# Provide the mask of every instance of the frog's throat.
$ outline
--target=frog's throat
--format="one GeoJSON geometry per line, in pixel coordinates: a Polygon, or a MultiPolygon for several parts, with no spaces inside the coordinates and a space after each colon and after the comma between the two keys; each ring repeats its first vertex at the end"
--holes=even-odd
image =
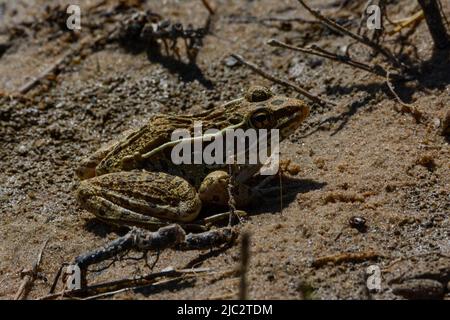
{"type": "Polygon", "coordinates": [[[141,159],[146,159],[151,157],[157,153],[167,148],[172,147],[180,143],[185,142],[189,142],[193,143],[195,141],[202,141],[206,140],[209,141],[223,135],[227,130],[233,130],[242,127],[247,121],[246,117],[240,123],[229,126],[217,132],[208,134],[204,134],[200,136],[185,138],[180,139],[171,141],[163,144],[157,148],[154,149],[146,153],[141,155],[141,159]]]}

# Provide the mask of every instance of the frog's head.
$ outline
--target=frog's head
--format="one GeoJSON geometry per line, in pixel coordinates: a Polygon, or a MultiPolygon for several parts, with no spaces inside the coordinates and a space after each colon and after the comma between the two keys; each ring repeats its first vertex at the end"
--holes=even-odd
{"type": "Polygon", "coordinates": [[[252,86],[246,93],[241,104],[240,112],[244,115],[245,127],[257,129],[279,129],[280,139],[283,140],[294,132],[309,114],[309,107],[304,101],[293,98],[288,98],[284,96],[276,95],[267,88],[259,86],[252,86]]]}

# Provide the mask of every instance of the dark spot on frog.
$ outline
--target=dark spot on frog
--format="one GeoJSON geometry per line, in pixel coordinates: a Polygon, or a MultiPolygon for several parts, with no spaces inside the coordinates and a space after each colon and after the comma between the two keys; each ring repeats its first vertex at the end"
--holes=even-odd
{"type": "Polygon", "coordinates": [[[229,119],[229,122],[232,124],[238,124],[242,122],[242,118],[237,117],[233,117],[229,119]]]}

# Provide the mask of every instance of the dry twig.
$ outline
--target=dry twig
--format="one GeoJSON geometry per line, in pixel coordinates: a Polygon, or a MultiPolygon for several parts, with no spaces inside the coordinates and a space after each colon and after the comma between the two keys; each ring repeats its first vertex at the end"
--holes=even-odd
{"type": "Polygon", "coordinates": [[[248,298],[247,285],[247,275],[249,260],[250,253],[249,252],[250,240],[250,236],[247,232],[242,235],[241,246],[241,252],[240,277],[239,296],[239,300],[245,300],[248,298]]]}
{"type": "Polygon", "coordinates": [[[189,276],[184,276],[176,277],[171,279],[167,279],[155,282],[150,284],[146,284],[132,287],[128,287],[114,291],[110,291],[86,297],[81,299],[82,300],[92,300],[113,296],[113,295],[129,291],[132,291],[144,288],[148,288],[150,286],[154,287],[158,286],[165,285],[172,283],[175,283],[183,279],[189,278],[194,276],[192,275],[189,276]]]}
{"type": "Polygon", "coordinates": [[[33,88],[38,84],[45,78],[55,71],[60,67],[63,62],[65,62],[68,57],[74,54],[75,50],[72,49],[67,52],[61,57],[58,59],[51,65],[45,69],[42,73],[35,77],[34,77],[29,81],[19,88],[18,92],[21,94],[25,94],[33,88]]]}
{"type": "MultiPolygon", "coordinates": [[[[73,264],[79,267],[81,272],[81,283],[83,287],[87,287],[86,282],[86,276],[89,266],[99,263],[112,258],[112,262],[102,269],[106,269],[113,265],[116,261],[121,259],[131,250],[140,251],[146,253],[149,251],[158,251],[168,248],[175,248],[182,251],[191,250],[200,250],[209,249],[234,242],[238,235],[236,231],[231,228],[223,228],[200,233],[191,233],[187,235],[183,229],[177,224],[173,224],[162,228],[155,232],[151,232],[146,230],[135,228],[125,235],[114,240],[102,247],[91,251],[76,257],[73,264]]],[[[62,267],[55,277],[50,293],[53,292],[61,274],[62,267]]],[[[141,258],[131,258],[135,261],[146,257],[145,253],[141,258]]]]}
{"type": "Polygon", "coordinates": [[[341,26],[329,19],[324,16],[318,11],[311,8],[302,0],[298,0],[299,3],[316,18],[329,28],[343,35],[348,36],[380,53],[384,56],[396,67],[404,67],[400,61],[387,49],[376,43],[372,41],[368,38],[364,36],[361,36],[341,26]]]}
{"type": "Polygon", "coordinates": [[[79,256],[75,260],[75,264],[84,269],[91,265],[114,257],[119,254],[132,249],[144,252],[151,250],[160,250],[173,247],[185,241],[186,235],[183,229],[178,224],[174,224],[159,229],[158,231],[154,232],[147,231],[142,229],[134,228],[124,236],[118,238],[100,248],[79,256]]]}
{"type": "Polygon", "coordinates": [[[412,16],[398,21],[392,21],[391,23],[395,25],[394,29],[386,33],[389,35],[394,35],[394,34],[399,32],[403,29],[412,25],[416,26],[424,17],[424,14],[422,10],[421,10],[417,12],[412,16]]]}
{"type": "Polygon", "coordinates": [[[41,249],[38,254],[36,261],[33,264],[31,269],[22,271],[22,275],[23,273],[25,275],[21,284],[16,294],[14,299],[17,300],[25,299],[31,288],[36,278],[43,277],[39,274],[39,270],[40,264],[42,260],[43,251],[44,251],[49,240],[48,238],[44,243],[41,249]]]}
{"type": "Polygon", "coordinates": [[[373,260],[384,256],[374,251],[366,251],[368,252],[352,253],[343,253],[332,255],[322,257],[315,259],[312,263],[312,267],[321,267],[329,263],[331,263],[335,265],[347,262],[351,262],[356,263],[363,262],[369,260],[373,260]]]}
{"type": "Polygon", "coordinates": [[[92,40],[90,37],[87,37],[81,41],[78,45],[76,45],[70,49],[62,56],[53,63],[48,67],[40,74],[33,78],[18,89],[18,93],[25,94],[32,89],[51,74],[62,70],[64,64],[69,64],[69,59],[80,53],[84,49],[87,47],[91,47],[106,39],[106,36],[99,36],[92,40]]]}
{"type": "Polygon", "coordinates": [[[230,55],[240,62],[248,67],[256,73],[269,80],[279,84],[285,86],[289,87],[308,98],[312,101],[321,105],[337,106],[334,102],[329,101],[312,94],[305,89],[291,82],[281,79],[277,78],[274,76],[266,72],[253,63],[246,61],[242,56],[235,54],[230,55]]]}
{"type": "Polygon", "coordinates": [[[390,75],[389,70],[386,76],[386,83],[390,91],[391,92],[402,107],[399,111],[397,108],[396,107],[396,111],[398,111],[409,113],[413,116],[417,123],[419,123],[423,116],[422,112],[419,111],[414,105],[406,103],[401,99],[395,91],[395,89],[393,85],[390,80],[390,75]]]}
{"type": "Polygon", "coordinates": [[[210,15],[214,15],[215,13],[214,9],[212,7],[209,3],[208,0],[201,0],[203,4],[208,11],[210,15]]]}
{"type": "Polygon", "coordinates": [[[388,71],[386,75],[386,82],[388,86],[388,87],[393,95],[394,95],[397,100],[401,105],[409,108],[413,106],[411,105],[406,103],[401,100],[401,99],[395,91],[395,90],[391,82],[390,81],[391,77],[390,76],[390,72],[388,71]]]}
{"type": "Polygon", "coordinates": [[[38,299],[43,300],[54,299],[60,297],[78,297],[82,296],[85,297],[106,294],[113,294],[121,292],[124,288],[130,290],[137,287],[141,287],[153,284],[159,279],[165,277],[181,277],[186,275],[190,275],[194,276],[200,273],[205,273],[214,272],[208,268],[186,269],[177,270],[172,268],[167,269],[156,273],[152,273],[136,278],[129,278],[96,284],[79,289],[73,290],[64,290],[60,292],[44,296],[38,299]]]}
{"type": "MultiPolygon", "coordinates": [[[[228,165],[229,181],[227,186],[227,190],[229,198],[229,199],[228,203],[230,211],[229,212],[229,217],[228,226],[231,227],[235,216],[236,208],[236,202],[234,196],[234,190],[235,178],[232,165],[230,164],[228,165]]],[[[239,219],[240,221],[240,217],[238,215],[239,219]]]]}
{"type": "MultiPolygon", "coordinates": [[[[296,51],[321,57],[335,61],[372,73],[379,76],[386,77],[387,73],[385,69],[378,65],[369,65],[365,63],[354,60],[348,56],[344,55],[339,55],[335,54],[313,45],[309,48],[303,48],[290,45],[279,41],[274,39],[271,39],[266,43],[272,46],[285,48],[296,51]]],[[[401,79],[401,76],[397,75],[390,75],[397,79],[401,79]]]]}
{"type": "Polygon", "coordinates": [[[434,42],[435,47],[438,49],[445,49],[450,47],[450,37],[448,34],[442,18],[440,1],[436,0],[418,0],[418,1],[424,12],[425,17],[427,25],[434,42]]]}

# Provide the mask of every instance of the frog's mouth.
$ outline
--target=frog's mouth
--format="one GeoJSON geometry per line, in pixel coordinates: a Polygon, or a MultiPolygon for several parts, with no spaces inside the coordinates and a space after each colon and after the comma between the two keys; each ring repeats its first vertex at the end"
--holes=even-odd
{"type": "Polygon", "coordinates": [[[287,138],[289,136],[298,128],[303,121],[309,114],[309,108],[290,107],[291,110],[285,110],[284,117],[281,117],[276,128],[280,130],[280,135],[281,139],[287,138]]]}

